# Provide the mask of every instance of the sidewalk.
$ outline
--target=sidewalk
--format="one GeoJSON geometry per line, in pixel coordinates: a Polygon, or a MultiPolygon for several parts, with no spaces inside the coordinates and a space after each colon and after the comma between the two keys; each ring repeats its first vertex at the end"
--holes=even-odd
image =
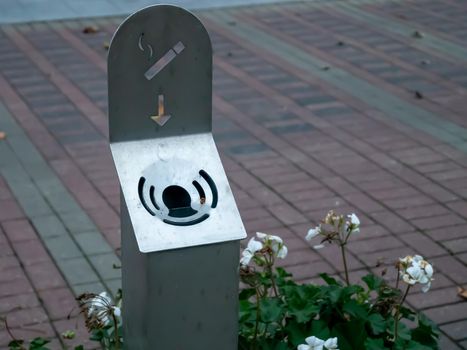
{"type": "MultiPolygon", "coordinates": [[[[349,246],[353,282],[369,271],[392,273],[391,265],[399,257],[418,252],[435,265],[435,280],[431,292],[423,294],[415,287],[408,302],[438,323],[443,333],[441,350],[467,349],[467,303],[457,296],[457,287],[467,287],[467,23],[467,2],[458,0],[354,1],[317,0],[313,2],[203,10],[196,12],[210,32],[214,50],[214,135],[246,227],[251,236],[257,231],[279,234],[291,250],[285,264],[299,281],[317,280],[317,273],[342,274],[341,263],[335,247],[314,251],[304,239],[307,231],[332,208],[343,213],[355,212],[361,218],[361,234],[349,246]]],[[[120,284],[119,187],[107,143],[106,47],[115,28],[124,18],[113,17],[1,25],[0,30],[0,130],[7,134],[0,142],[0,316],[8,315],[9,326],[17,337],[52,336],[55,350],[64,346],[59,334],[80,324],[77,342],[87,338],[76,310],[67,318],[74,305],[74,296],[84,291],[116,291],[120,284]],[[84,27],[96,27],[97,33],[83,34],[84,27]]],[[[4,349],[10,338],[2,325],[0,329],[0,349],[4,349]]]]}

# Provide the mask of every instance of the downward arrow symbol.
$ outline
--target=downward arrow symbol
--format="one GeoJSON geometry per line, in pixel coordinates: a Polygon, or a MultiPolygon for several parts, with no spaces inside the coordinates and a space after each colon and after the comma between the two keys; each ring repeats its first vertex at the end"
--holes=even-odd
{"type": "Polygon", "coordinates": [[[164,110],[164,97],[162,94],[158,96],[158,114],[150,117],[152,120],[156,122],[159,126],[163,126],[171,117],[170,115],[164,115],[165,111],[164,110]]]}

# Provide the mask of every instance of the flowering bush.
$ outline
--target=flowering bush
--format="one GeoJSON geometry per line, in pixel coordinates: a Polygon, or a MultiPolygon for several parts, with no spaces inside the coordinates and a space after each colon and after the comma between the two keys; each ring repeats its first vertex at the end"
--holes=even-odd
{"type": "Polygon", "coordinates": [[[364,285],[350,284],[346,259],[346,246],[351,236],[360,232],[360,221],[355,214],[343,216],[330,211],[318,226],[309,230],[306,239],[322,239],[312,248],[321,249],[327,243],[336,244],[341,248],[346,282],[341,282],[325,274],[320,274],[326,285],[298,284],[292,280],[292,276],[283,269],[274,265],[276,259],[285,257],[287,249],[280,237],[258,233],[259,242],[252,237],[242,255],[240,274],[241,280],[246,286],[240,293],[240,315],[239,348],[246,350],[319,350],[328,349],[355,350],[410,349],[414,350],[437,349],[438,330],[435,325],[422,314],[414,312],[403,304],[410,288],[417,283],[421,284],[424,292],[428,291],[432,280],[433,267],[419,255],[405,257],[397,262],[398,278],[394,288],[380,277],[370,274],[362,278],[364,285]],[[404,294],[399,289],[399,279],[407,284],[404,294]],[[411,329],[408,325],[409,321],[416,323],[411,329]]]}
{"type": "MultiPolygon", "coordinates": [[[[433,267],[419,255],[409,256],[400,259],[395,265],[397,272],[396,286],[392,287],[383,278],[370,274],[362,277],[363,285],[350,283],[346,258],[346,246],[351,236],[360,232],[360,221],[355,214],[344,216],[330,211],[318,226],[309,230],[305,240],[322,239],[313,249],[322,249],[326,243],[336,244],[341,248],[345,277],[344,283],[325,274],[320,275],[325,285],[297,284],[286,270],[276,266],[277,259],[284,259],[289,252],[281,237],[258,232],[248,243],[240,258],[240,277],[244,287],[239,294],[239,350],[382,350],[421,350],[438,349],[438,329],[424,314],[418,313],[403,305],[410,289],[417,284],[422,285],[422,292],[428,292],[433,278],[433,267]],[[400,280],[407,285],[403,293],[399,288],[400,280]]],[[[121,309],[121,294],[114,300],[105,292],[98,295],[87,293],[80,296],[78,302],[92,340],[98,341],[106,349],[120,349],[123,343],[121,309]]],[[[47,350],[47,340],[36,338],[30,343],[29,350],[47,350]]],[[[10,350],[27,350],[23,341],[14,339],[10,344],[10,350]]],[[[61,334],[65,338],[74,336],[72,331],[61,334]]],[[[74,350],[85,350],[81,345],[74,350]]]]}
{"type": "Polygon", "coordinates": [[[117,294],[116,303],[105,291],[99,294],[89,293],[84,293],[77,298],[82,314],[84,315],[86,327],[91,334],[91,340],[98,341],[105,349],[112,350],[116,350],[121,349],[121,344],[123,343],[122,332],[121,301],[121,290],[117,294]]]}

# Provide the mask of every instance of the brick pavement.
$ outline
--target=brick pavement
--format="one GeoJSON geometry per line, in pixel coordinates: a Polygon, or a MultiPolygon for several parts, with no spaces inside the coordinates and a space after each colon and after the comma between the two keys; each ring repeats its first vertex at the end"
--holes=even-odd
{"type": "MultiPolygon", "coordinates": [[[[284,264],[300,280],[315,280],[318,272],[343,273],[335,246],[314,252],[304,239],[307,230],[331,208],[360,215],[363,231],[349,246],[353,281],[368,271],[380,272],[400,256],[419,252],[434,264],[436,274],[431,293],[424,295],[415,290],[407,300],[440,324],[443,332],[442,349],[467,349],[467,304],[456,295],[457,286],[467,286],[467,117],[467,53],[465,37],[467,30],[467,4],[461,0],[359,1],[326,1],[203,11],[197,13],[209,29],[214,48],[214,134],[248,233],[259,231],[281,234],[291,251],[284,264]]],[[[8,314],[19,335],[36,326],[59,342],[59,332],[75,325],[64,318],[72,305],[72,295],[86,289],[115,291],[119,284],[118,260],[119,240],[119,189],[107,144],[106,45],[121,18],[94,19],[3,25],[0,32],[0,130],[7,131],[7,139],[0,141],[0,315],[8,314]],[[96,25],[100,30],[94,34],[82,34],[85,25],[96,25]]],[[[0,330],[0,348],[6,344],[6,332],[0,330]]]]}

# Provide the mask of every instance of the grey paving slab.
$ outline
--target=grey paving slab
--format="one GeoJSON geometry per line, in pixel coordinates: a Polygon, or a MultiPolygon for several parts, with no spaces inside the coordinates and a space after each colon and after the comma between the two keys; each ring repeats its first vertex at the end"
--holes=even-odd
{"type": "MultiPolygon", "coordinates": [[[[83,0],[79,1],[69,0],[44,0],[40,1],[28,0],[16,1],[18,0],[7,0],[0,4],[0,23],[16,23],[36,21],[41,21],[65,19],[84,18],[107,16],[119,16],[128,15],[144,7],[156,4],[171,4],[190,9],[203,9],[230,6],[253,5],[265,4],[279,2],[278,0],[174,0],[165,2],[146,0],[138,0],[134,1],[122,0],[109,1],[107,0],[83,0]]],[[[297,1],[295,0],[282,0],[281,2],[288,1],[297,1]]]]}
{"type": "Polygon", "coordinates": [[[63,236],[51,237],[44,240],[44,243],[53,257],[59,265],[62,263],[57,260],[77,258],[82,257],[83,253],[80,250],[75,242],[67,235],[61,235],[63,236]]]}
{"type": "Polygon", "coordinates": [[[455,147],[465,140],[467,129],[454,123],[444,120],[441,116],[407,102],[398,96],[388,93],[384,90],[338,67],[334,67],[325,71],[321,67],[328,66],[327,62],[312,55],[308,52],[276,37],[265,31],[246,23],[241,26],[233,26],[229,25],[236,18],[223,11],[212,11],[209,18],[218,24],[227,28],[244,40],[249,41],[281,59],[285,60],[307,72],[313,76],[333,85],[360,99],[371,106],[385,113],[389,116],[415,128],[423,131],[455,147]]]}
{"type": "Polygon", "coordinates": [[[119,259],[102,236],[100,240],[94,236],[93,244],[101,244],[100,251],[106,253],[95,260],[89,260],[86,256],[87,252],[80,248],[90,249],[89,244],[85,245],[82,239],[80,246],[72,234],[87,232],[92,232],[100,234],[88,216],[77,203],[22,130],[16,123],[4,105],[0,103],[0,121],[1,129],[7,133],[8,138],[0,143],[0,173],[5,179],[22,208],[31,221],[48,250],[51,256],[70,285],[100,281],[119,278],[120,273],[114,271],[113,264],[120,264],[119,259]]]}
{"type": "Polygon", "coordinates": [[[121,278],[121,274],[120,263],[119,259],[112,253],[108,253],[106,254],[102,254],[88,257],[93,265],[97,270],[100,276],[102,276],[104,280],[110,279],[114,279],[121,278]]]}
{"type": "Polygon", "coordinates": [[[73,234],[77,234],[92,231],[96,232],[97,228],[87,215],[80,210],[74,211],[69,212],[59,213],[60,217],[69,231],[73,234]]]}
{"type": "Polygon", "coordinates": [[[98,294],[105,290],[107,288],[100,282],[90,282],[92,283],[88,283],[73,285],[71,287],[72,290],[75,295],[79,295],[83,293],[93,293],[98,294]]]}
{"type": "Polygon", "coordinates": [[[121,279],[115,279],[113,280],[109,280],[105,281],[107,287],[110,293],[114,296],[118,291],[118,290],[122,288],[121,283],[121,279]]]}
{"type": "Polygon", "coordinates": [[[91,283],[99,282],[99,277],[91,266],[87,259],[80,257],[81,258],[68,259],[61,262],[59,266],[66,279],[69,283],[72,286],[80,284],[91,283]]]}
{"type": "Polygon", "coordinates": [[[68,235],[66,228],[56,215],[53,214],[49,215],[33,217],[31,220],[34,226],[41,237],[41,238],[46,239],[53,237],[60,237],[58,236],[68,235]]]}
{"type": "Polygon", "coordinates": [[[93,231],[94,232],[89,232],[77,234],[75,238],[78,244],[81,248],[83,252],[88,255],[93,255],[105,253],[112,253],[113,251],[111,247],[99,232],[93,231]]]}

